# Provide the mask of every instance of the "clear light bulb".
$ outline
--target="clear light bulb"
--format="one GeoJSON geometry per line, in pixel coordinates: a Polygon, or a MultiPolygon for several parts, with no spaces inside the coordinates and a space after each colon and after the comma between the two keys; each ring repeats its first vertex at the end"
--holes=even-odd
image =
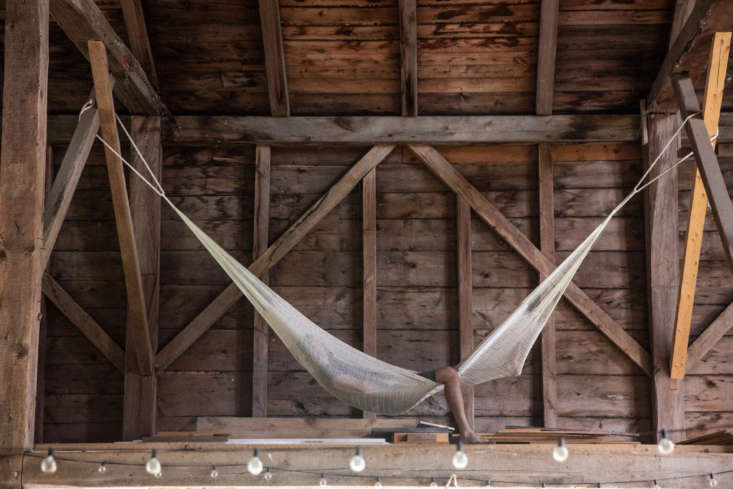
{"type": "Polygon", "coordinates": [[[153,449],[151,454],[151,458],[147,462],[145,466],[146,472],[159,478],[162,474],[162,468],[160,463],[157,457],[157,450],[153,449]]]}
{"type": "Polygon", "coordinates": [[[266,468],[266,474],[265,472],[264,479],[268,482],[272,480],[273,476],[270,470],[270,466],[266,468]]]}
{"type": "Polygon", "coordinates": [[[675,445],[673,441],[669,439],[668,434],[666,429],[661,430],[661,438],[658,444],[658,451],[663,455],[668,455],[672,453],[675,449],[675,445]]]}
{"type": "Polygon", "coordinates": [[[212,469],[210,475],[211,478],[214,479],[218,478],[219,474],[216,468],[216,466],[212,465],[212,469]]]}
{"type": "Polygon", "coordinates": [[[99,465],[98,471],[100,474],[104,474],[105,473],[107,469],[106,468],[105,462],[101,462],[100,467],[99,465]]]}
{"type": "Polygon", "coordinates": [[[366,465],[365,459],[362,455],[361,448],[357,446],[355,453],[355,455],[351,458],[349,462],[349,466],[350,470],[357,473],[361,472],[365,469],[366,465]]]}
{"type": "Polygon", "coordinates": [[[661,489],[661,487],[657,481],[655,480],[653,481],[654,487],[653,485],[654,489],[661,489]]]}
{"type": "Polygon", "coordinates": [[[162,478],[162,471],[158,472],[155,475],[156,478],[162,478]]]}
{"type": "Polygon", "coordinates": [[[49,448],[47,457],[44,458],[41,462],[41,472],[48,474],[52,474],[56,473],[57,469],[57,464],[54,457],[54,450],[51,448],[49,448]]]}
{"type": "Polygon", "coordinates": [[[374,487],[376,489],[382,489],[383,485],[382,486],[381,478],[379,477],[377,477],[376,480],[374,487]]]}
{"type": "Polygon", "coordinates": [[[264,467],[262,462],[259,457],[259,449],[254,449],[253,456],[247,463],[247,469],[251,475],[259,475],[262,471],[264,467]]]}
{"type": "Polygon", "coordinates": [[[452,456],[452,464],[454,468],[459,469],[463,469],[467,467],[468,463],[468,458],[463,449],[463,444],[459,441],[457,445],[457,449],[456,453],[452,456]]]}
{"type": "Polygon", "coordinates": [[[718,482],[713,473],[712,473],[710,474],[709,475],[709,485],[712,489],[713,488],[717,487],[719,483],[718,482]]]}
{"type": "Polygon", "coordinates": [[[319,484],[322,488],[323,487],[327,486],[328,483],[327,482],[326,476],[325,474],[321,474],[321,478],[319,482],[319,484]]]}
{"type": "Polygon", "coordinates": [[[557,446],[553,450],[552,454],[553,458],[556,462],[561,463],[565,462],[568,458],[569,452],[565,444],[564,438],[559,438],[557,446]]]}
{"type": "Polygon", "coordinates": [[[437,487],[436,477],[431,477],[431,481],[429,487],[433,488],[437,487]]]}

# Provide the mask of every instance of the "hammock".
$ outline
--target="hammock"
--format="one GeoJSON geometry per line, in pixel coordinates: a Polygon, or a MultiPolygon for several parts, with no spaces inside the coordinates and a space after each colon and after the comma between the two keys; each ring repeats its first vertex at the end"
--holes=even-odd
{"type": "MultiPolygon", "coordinates": [[[[311,321],[254,275],[205,233],[170,201],[124,126],[118,118],[119,123],[150,175],[151,181],[147,179],[99,136],[100,141],[109,149],[169,205],[193,233],[265,320],[298,362],[330,393],[339,399],[362,410],[387,414],[397,414],[405,412],[426,398],[442,390],[443,386],[410,370],[387,363],[362,352],[338,339],[311,321]]],[[[528,295],[508,318],[490,334],[458,368],[461,381],[473,385],[500,378],[519,375],[532,346],[585,258],[614,215],[635,195],[691,156],[690,154],[642,185],[659,158],[652,163],[632,191],[575,250],[545,279],[528,295]]],[[[661,157],[690,117],[688,117],[660,153],[661,157]]]]}

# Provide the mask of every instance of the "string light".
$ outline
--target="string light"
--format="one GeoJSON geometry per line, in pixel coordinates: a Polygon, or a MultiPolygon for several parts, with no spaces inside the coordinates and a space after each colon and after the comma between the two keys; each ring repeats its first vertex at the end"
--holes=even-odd
{"type": "Polygon", "coordinates": [[[431,481],[429,487],[433,488],[437,487],[436,477],[431,477],[431,481]]]}
{"type": "Polygon", "coordinates": [[[145,468],[147,473],[159,478],[162,474],[162,467],[157,457],[157,450],[152,448],[151,457],[146,463],[145,468]]]}
{"type": "Polygon", "coordinates": [[[322,487],[326,487],[328,483],[326,478],[326,474],[322,472],[319,484],[322,487]]]}
{"type": "Polygon", "coordinates": [[[675,449],[675,445],[673,441],[668,437],[668,433],[666,429],[661,429],[661,438],[658,444],[658,451],[663,455],[668,455],[672,453],[675,449]]]}
{"type": "Polygon", "coordinates": [[[102,463],[101,461],[99,468],[98,467],[98,472],[101,474],[103,474],[107,471],[106,466],[104,460],[102,463]]]}
{"type": "Polygon", "coordinates": [[[565,439],[561,437],[558,439],[558,443],[556,447],[554,447],[552,455],[554,460],[559,463],[564,463],[568,458],[569,452],[565,444],[565,439]]]}
{"type": "Polygon", "coordinates": [[[57,472],[57,464],[54,457],[54,449],[49,447],[47,456],[41,461],[41,472],[48,474],[53,474],[57,472]]]}
{"type": "Polygon", "coordinates": [[[273,473],[272,475],[269,465],[267,468],[266,466],[266,471],[264,477],[265,480],[269,482],[270,481],[271,481],[273,477],[273,473]]]}
{"type": "Polygon", "coordinates": [[[214,479],[218,478],[219,474],[217,470],[215,465],[212,465],[212,469],[210,473],[210,477],[213,479],[214,479]]]}
{"type": "Polygon", "coordinates": [[[709,485],[712,489],[713,488],[717,487],[719,483],[718,482],[713,473],[710,473],[709,476],[709,485]]]}
{"type": "Polygon", "coordinates": [[[350,459],[349,463],[349,467],[351,471],[357,473],[361,472],[365,469],[366,465],[365,459],[362,455],[361,447],[357,447],[355,451],[355,455],[350,459]]]}
{"type": "Polygon", "coordinates": [[[259,449],[255,448],[253,452],[253,456],[249,460],[247,464],[247,469],[249,473],[255,476],[259,475],[263,469],[263,464],[259,457],[259,449]]]}
{"type": "Polygon", "coordinates": [[[467,467],[468,463],[468,458],[463,449],[463,443],[458,440],[456,453],[452,456],[452,464],[454,468],[459,469],[463,469],[467,467]]]}
{"type": "Polygon", "coordinates": [[[381,477],[376,477],[376,481],[374,487],[376,489],[382,489],[383,485],[382,487],[381,477]]]}

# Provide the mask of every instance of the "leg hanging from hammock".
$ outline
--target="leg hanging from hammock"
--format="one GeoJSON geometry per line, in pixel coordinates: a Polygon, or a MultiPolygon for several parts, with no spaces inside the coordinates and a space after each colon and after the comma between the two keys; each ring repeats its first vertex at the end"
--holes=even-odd
{"type": "Polygon", "coordinates": [[[449,408],[455,419],[459,431],[461,435],[461,440],[465,443],[481,443],[482,439],[474,432],[468,421],[465,411],[461,381],[457,371],[452,367],[447,366],[439,368],[435,372],[436,381],[444,385],[444,392],[449,408]]]}

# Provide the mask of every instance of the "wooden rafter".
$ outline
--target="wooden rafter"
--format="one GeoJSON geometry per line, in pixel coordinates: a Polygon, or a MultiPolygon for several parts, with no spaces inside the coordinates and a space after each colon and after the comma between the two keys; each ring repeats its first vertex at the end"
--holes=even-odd
{"type": "MultiPolygon", "coordinates": [[[[256,156],[255,167],[253,241],[253,259],[257,259],[269,246],[269,218],[271,162],[271,148],[267,146],[257,146],[255,152],[256,156]]],[[[267,417],[268,403],[269,327],[265,320],[255,311],[253,323],[251,417],[267,417]]],[[[260,277],[264,282],[268,282],[269,275],[265,270],[260,277]]]]}
{"type": "MultiPolygon", "coordinates": [[[[670,369],[670,378],[677,380],[684,378],[695,294],[701,248],[708,202],[700,171],[696,169],[693,185],[681,280],[678,298],[674,341],[670,369]]],[[[709,59],[705,89],[703,118],[708,131],[708,137],[717,135],[728,61],[730,55],[731,33],[716,33],[712,45],[709,59]]]]}
{"type": "MultiPolygon", "coordinates": [[[[127,295],[128,313],[127,320],[130,325],[137,355],[139,374],[151,375],[153,370],[153,355],[148,320],[148,313],[142,283],[140,264],[124,173],[121,161],[109,148],[105,147],[105,156],[120,248],[127,295]]],[[[121,149],[117,127],[105,44],[99,41],[89,41],[89,52],[100,123],[100,130],[105,141],[120,155],[121,149]]]]}
{"type": "Polygon", "coordinates": [[[713,348],[717,342],[733,328],[733,302],[723,310],[694,341],[689,347],[687,353],[686,372],[690,372],[696,364],[699,361],[713,348]]]}
{"type": "Polygon", "coordinates": [[[279,11],[279,0],[259,0],[259,11],[266,70],[268,93],[271,115],[277,117],[286,117],[290,115],[290,108],[285,59],[279,11]]]}
{"type": "Polygon", "coordinates": [[[120,0],[124,20],[132,52],[141,65],[145,73],[154,86],[158,88],[158,80],[154,60],[147,30],[145,18],[141,0],[120,0]]]}
{"type": "MultiPolygon", "coordinates": [[[[133,178],[130,182],[130,210],[138,255],[147,322],[152,351],[156,351],[159,322],[160,253],[161,200],[140,178],[133,178]]],[[[148,373],[142,376],[138,371],[137,366],[136,323],[128,321],[126,325],[126,335],[123,410],[123,440],[132,440],[154,435],[156,431],[157,391],[157,377],[148,373]]],[[[131,121],[131,135],[155,176],[160,182],[162,167],[161,118],[156,116],[132,116],[131,121]]],[[[133,151],[130,161],[133,166],[144,175],[148,174],[138,154],[133,151]]]]}
{"type": "MultiPolygon", "coordinates": [[[[733,203],[726,187],[725,182],[704,121],[698,118],[693,118],[688,123],[685,128],[693,149],[707,195],[710,201],[718,232],[723,243],[723,247],[730,263],[733,265],[733,203]]],[[[700,112],[700,108],[691,79],[687,77],[675,79],[673,83],[679,102],[680,110],[684,117],[700,112]]]]}
{"type": "Polygon", "coordinates": [[[57,176],[54,180],[45,205],[44,216],[44,253],[43,262],[44,268],[48,264],[54,246],[60,232],[73,196],[86,163],[97,133],[99,129],[99,119],[96,108],[91,108],[83,113],[80,118],[71,140],[67,148],[57,176]]]}
{"type": "MultiPolygon", "coordinates": [[[[410,149],[450,188],[469,203],[475,212],[533,267],[543,275],[550,275],[556,266],[514,225],[474,187],[440,153],[430,146],[410,145],[410,149]]],[[[648,352],[575,284],[571,283],[565,293],[566,298],[607,337],[625,353],[647,375],[652,374],[648,352]]]]}
{"type": "Polygon", "coordinates": [[[548,115],[552,113],[554,96],[555,69],[559,8],[559,0],[541,0],[538,46],[537,78],[536,93],[536,114],[541,115],[548,115]]]}
{"type": "MultiPolygon", "coordinates": [[[[693,80],[698,80],[704,73],[713,36],[715,32],[728,32],[733,30],[733,3],[728,0],[697,0],[694,5],[678,35],[672,38],[671,45],[649,93],[647,101],[652,111],[660,111],[675,112],[677,108],[674,100],[671,79],[677,74],[688,73],[693,80]]],[[[684,18],[684,13],[679,13],[679,6],[674,18],[679,19],[684,18]]],[[[680,23],[676,20],[675,25],[680,23]]]]}
{"type": "Polygon", "coordinates": [[[124,372],[124,353],[122,349],[106,332],[93,317],[89,315],[57,281],[47,273],[43,276],[43,293],[80,331],[120,372],[124,372]]]}
{"type": "MultiPolygon", "coordinates": [[[[539,226],[540,236],[540,249],[551,262],[555,264],[555,230],[554,207],[554,186],[553,165],[551,148],[549,144],[539,144],[538,149],[539,226]]],[[[555,322],[551,316],[542,331],[541,344],[542,378],[543,413],[544,426],[548,428],[556,428],[558,423],[557,404],[556,363],[556,339],[555,322]]],[[[541,276],[542,280],[547,276],[541,276]]]]}
{"type": "Polygon", "coordinates": [[[0,485],[5,489],[21,489],[22,452],[33,447],[37,363],[41,297],[43,216],[45,186],[49,35],[49,13],[48,0],[6,0],[5,17],[2,140],[0,151],[0,308],[0,401],[2,412],[0,420],[0,485]]]}
{"type": "MultiPolygon", "coordinates": [[[[373,356],[377,357],[377,221],[376,217],[377,213],[376,169],[372,169],[362,180],[362,252],[363,274],[363,320],[362,324],[363,352],[373,356]]],[[[375,413],[364,412],[364,417],[375,417],[375,413]]]]}
{"type": "Polygon", "coordinates": [[[551,142],[634,142],[639,140],[640,124],[638,115],[570,115],[530,116],[423,116],[406,118],[397,116],[294,117],[284,118],[249,116],[216,116],[208,117],[186,116],[176,117],[176,127],[171,126],[166,139],[173,143],[187,145],[214,143],[243,144],[418,144],[528,143],[551,142]]]}
{"type": "Polygon", "coordinates": [[[114,87],[115,93],[131,113],[152,115],[169,114],[140,63],[115,32],[93,0],[50,0],[51,15],[84,56],[89,60],[88,40],[101,40],[109,51],[109,68],[117,82],[114,87]]]}
{"type": "MultiPolygon", "coordinates": [[[[394,149],[394,145],[375,145],[336,183],[248,267],[252,273],[259,276],[277,263],[313,229],[332,209],[342,201],[365,176],[388,156],[394,149]]],[[[156,355],[155,364],[158,369],[164,370],[184,352],[203,334],[235,303],[241,298],[241,292],[234,284],[230,284],[174,338],[156,355]]]]}
{"type": "Polygon", "coordinates": [[[417,23],[416,0],[399,0],[400,45],[401,61],[401,104],[403,116],[418,116],[418,111],[417,40],[417,23]]]}

